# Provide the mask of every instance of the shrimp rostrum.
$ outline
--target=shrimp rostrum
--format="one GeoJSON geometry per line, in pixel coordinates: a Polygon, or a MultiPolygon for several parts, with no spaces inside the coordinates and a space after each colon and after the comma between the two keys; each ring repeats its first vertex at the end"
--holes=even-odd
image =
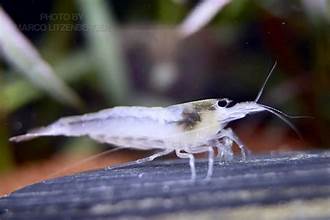
{"type": "Polygon", "coordinates": [[[238,103],[230,107],[228,105],[231,101],[227,99],[209,99],[173,105],[166,107],[116,107],[93,113],[62,118],[48,126],[33,130],[29,133],[11,138],[10,140],[16,142],[24,141],[43,136],[87,136],[101,143],[109,143],[121,148],[128,148],[144,150],[149,150],[153,149],[158,150],[158,152],[146,158],[135,161],[136,163],[140,163],[153,160],[158,157],[166,155],[173,152],[180,158],[188,158],[191,170],[191,179],[195,181],[196,175],[194,154],[201,153],[208,153],[208,170],[206,178],[211,178],[213,171],[213,164],[215,155],[214,148],[217,148],[217,156],[221,157],[226,160],[231,160],[233,156],[232,146],[235,142],[241,150],[242,158],[245,159],[247,150],[239,139],[230,128],[226,127],[229,122],[243,118],[249,114],[265,111],[271,112],[292,126],[285,117],[286,115],[278,110],[262,104],[257,103],[262,93],[264,87],[272,71],[271,71],[264,83],[255,101],[244,102],[238,103]]]}

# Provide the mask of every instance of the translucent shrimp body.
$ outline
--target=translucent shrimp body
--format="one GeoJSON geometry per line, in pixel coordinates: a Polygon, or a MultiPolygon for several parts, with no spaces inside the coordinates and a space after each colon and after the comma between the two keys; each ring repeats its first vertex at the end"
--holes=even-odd
{"type": "Polygon", "coordinates": [[[227,106],[231,101],[227,99],[208,99],[173,105],[166,107],[116,107],[100,111],[79,116],[64,117],[53,123],[48,126],[36,129],[26,134],[10,138],[10,140],[16,142],[24,141],[43,136],[87,136],[99,142],[112,144],[122,148],[128,148],[144,150],[158,149],[158,152],[146,158],[138,160],[132,163],[140,163],[153,160],[158,157],[174,152],[180,158],[188,158],[191,170],[191,179],[195,181],[196,175],[194,154],[199,153],[207,152],[209,156],[208,172],[206,178],[209,179],[213,172],[214,148],[218,149],[218,156],[228,160],[232,159],[233,155],[232,147],[233,143],[237,144],[241,150],[243,160],[246,156],[246,150],[243,144],[230,128],[225,128],[229,122],[243,118],[247,115],[263,111],[267,111],[272,113],[279,117],[293,127],[279,110],[257,103],[258,100],[272,71],[271,71],[263,85],[255,101],[238,103],[230,107],[227,106]],[[221,105],[225,102],[224,106],[221,105]]]}

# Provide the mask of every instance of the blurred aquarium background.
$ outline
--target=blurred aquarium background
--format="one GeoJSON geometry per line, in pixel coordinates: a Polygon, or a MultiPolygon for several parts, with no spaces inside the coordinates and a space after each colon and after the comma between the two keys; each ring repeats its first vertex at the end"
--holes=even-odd
{"type": "MultiPolygon", "coordinates": [[[[254,100],[264,80],[275,61],[279,63],[265,89],[261,102],[293,115],[310,115],[314,119],[290,119],[302,134],[302,139],[280,120],[269,113],[260,113],[230,124],[253,153],[269,153],[276,151],[325,149],[330,147],[330,0],[294,0],[290,1],[272,0],[259,1],[253,0],[153,0],[111,0],[80,0],[56,1],[28,0],[22,1],[0,0],[0,195],[26,185],[44,179],[93,154],[112,148],[108,145],[102,145],[86,138],[49,137],[21,143],[9,143],[8,138],[15,135],[22,134],[33,128],[49,124],[60,117],[91,112],[119,105],[163,106],[201,99],[227,97],[235,102],[254,100]]],[[[83,170],[105,166],[142,157],[146,152],[124,150],[78,164],[76,169],[83,170]]]]}

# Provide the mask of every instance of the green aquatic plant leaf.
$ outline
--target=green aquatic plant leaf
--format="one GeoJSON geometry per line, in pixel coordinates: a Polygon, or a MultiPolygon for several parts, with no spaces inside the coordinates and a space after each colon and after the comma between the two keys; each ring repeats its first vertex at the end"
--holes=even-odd
{"type": "Polygon", "coordinates": [[[230,0],[220,0],[216,1],[212,0],[206,0],[197,5],[180,26],[179,29],[180,32],[183,37],[186,37],[196,32],[206,25],[212,18],[228,4],[232,1],[230,0]]]}
{"type": "Polygon", "coordinates": [[[65,104],[78,108],[82,106],[82,103],[77,94],[64,83],[55,73],[52,67],[44,60],[42,58],[38,52],[25,36],[22,34],[3,9],[0,6],[0,56],[6,59],[10,66],[17,70],[37,88],[44,91],[57,100],[65,104]]]}
{"type": "MultiPolygon", "coordinates": [[[[40,90],[35,87],[25,80],[21,79],[17,79],[17,77],[9,82],[1,86],[0,93],[0,97],[4,97],[1,103],[5,107],[8,112],[12,112],[16,110],[26,104],[42,96],[43,94],[40,90]]],[[[88,55],[85,51],[76,51],[64,57],[59,61],[54,64],[55,71],[59,73],[59,75],[63,80],[67,82],[71,82],[79,80],[84,74],[88,73],[94,69],[94,66],[89,64],[90,57],[88,55]]]]}
{"type": "Polygon", "coordinates": [[[127,75],[126,74],[126,67],[120,47],[120,43],[116,26],[115,25],[112,16],[111,8],[102,0],[88,1],[90,0],[78,0],[77,3],[83,14],[86,30],[87,42],[93,56],[93,61],[96,66],[100,85],[108,101],[117,104],[121,104],[125,102],[130,93],[129,88],[130,88],[127,75]]]}

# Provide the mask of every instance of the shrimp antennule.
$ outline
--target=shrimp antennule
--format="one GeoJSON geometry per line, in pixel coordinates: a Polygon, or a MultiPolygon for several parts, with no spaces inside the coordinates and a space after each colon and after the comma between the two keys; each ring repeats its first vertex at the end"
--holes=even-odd
{"type": "Polygon", "coordinates": [[[277,65],[277,61],[276,60],[272,68],[266,78],[263,84],[262,85],[262,86],[259,92],[258,93],[258,94],[254,101],[255,102],[257,103],[259,100],[268,81],[270,77],[277,65]]]}

